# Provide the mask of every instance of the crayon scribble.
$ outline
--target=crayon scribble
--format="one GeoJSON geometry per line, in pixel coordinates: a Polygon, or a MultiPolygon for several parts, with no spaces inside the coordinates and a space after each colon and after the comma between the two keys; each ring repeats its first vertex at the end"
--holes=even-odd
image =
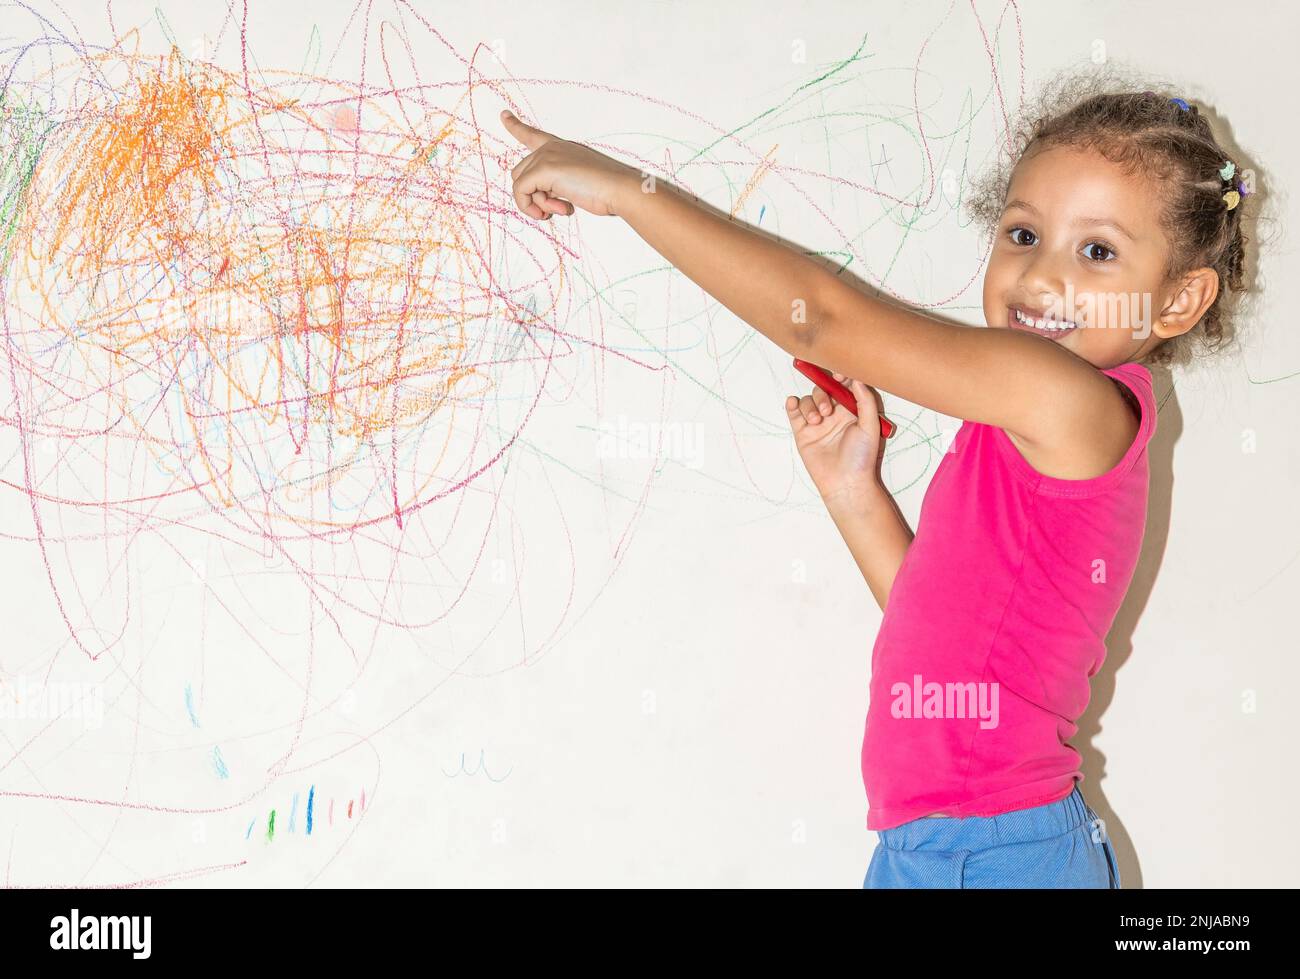
{"type": "MultiPolygon", "coordinates": [[[[80,9],[75,24],[56,6],[6,4],[0,95],[0,531],[15,571],[41,586],[13,626],[28,644],[0,654],[0,676],[73,664],[104,689],[105,725],[92,736],[63,716],[10,738],[0,756],[0,796],[24,826],[58,818],[68,877],[84,884],[174,880],[267,865],[283,846],[180,866],[152,866],[191,844],[197,819],[221,821],[226,842],[264,822],[267,843],[286,802],[293,835],[301,787],[307,787],[305,834],[346,844],[380,783],[379,738],[470,679],[509,684],[509,673],[558,649],[619,571],[643,520],[692,500],[723,501],[738,523],[817,504],[792,453],[781,403],[796,383],[787,359],[643,247],[624,266],[587,248],[583,221],[536,223],[517,211],[509,173],[525,152],[496,121],[503,106],[538,124],[529,100],[556,89],[607,122],[572,136],[709,198],[727,214],[777,230],[792,209],[808,221],[807,247],[830,267],[931,309],[978,309],[979,256],[907,294],[889,285],[927,253],[925,233],[957,226],[956,202],[970,161],[997,144],[1011,92],[1001,61],[1022,47],[1016,18],[985,26],[972,11],[954,10],[945,23],[972,51],[972,90],[947,93],[927,84],[925,50],[892,82],[866,21],[833,55],[741,121],[713,122],[656,96],[575,78],[518,79],[486,43],[457,51],[424,4],[379,0],[287,36],[257,36],[255,4],[160,5],[144,23],[123,23],[114,4],[80,9]],[[710,427],[705,458],[684,462],[659,438],[606,453],[597,434],[619,413],[635,416],[618,430],[662,432],[702,416],[710,427]],[[315,824],[317,767],[362,789],[338,794],[352,825],[336,833],[331,792],[324,827],[315,824]],[[735,376],[770,379],[769,388],[725,383],[735,376]],[[97,773],[69,764],[96,749],[97,773]]],[[[933,416],[918,412],[890,451],[893,489],[918,484],[941,457],[933,416]]],[[[15,882],[45,883],[39,863],[16,856],[7,873],[15,882]]],[[[477,762],[443,775],[491,775],[481,749],[477,762]]]]}

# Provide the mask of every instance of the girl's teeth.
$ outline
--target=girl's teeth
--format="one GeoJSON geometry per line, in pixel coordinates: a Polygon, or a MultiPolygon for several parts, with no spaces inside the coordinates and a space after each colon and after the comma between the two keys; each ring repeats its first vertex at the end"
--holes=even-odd
{"type": "Polygon", "coordinates": [[[1035,328],[1049,330],[1065,330],[1075,328],[1076,324],[1071,321],[1066,321],[1049,318],[1030,318],[1019,310],[1015,310],[1015,315],[1018,322],[1035,328]]]}

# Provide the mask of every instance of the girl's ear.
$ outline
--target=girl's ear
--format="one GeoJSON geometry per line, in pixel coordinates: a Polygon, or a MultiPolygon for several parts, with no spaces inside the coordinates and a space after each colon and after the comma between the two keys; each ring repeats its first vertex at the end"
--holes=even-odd
{"type": "Polygon", "coordinates": [[[1201,267],[1185,274],[1159,317],[1160,323],[1155,332],[1164,339],[1169,339],[1183,334],[1194,328],[1218,296],[1219,288],[1219,276],[1213,268],[1201,267]]]}

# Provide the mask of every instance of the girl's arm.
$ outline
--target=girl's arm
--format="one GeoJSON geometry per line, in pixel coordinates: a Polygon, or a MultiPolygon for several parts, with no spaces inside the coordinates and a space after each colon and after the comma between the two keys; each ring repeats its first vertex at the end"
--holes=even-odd
{"type": "Polygon", "coordinates": [[[645,179],[634,169],[584,145],[557,138],[502,111],[502,122],[531,152],[512,169],[514,199],[521,211],[542,222],[580,207],[595,214],[619,215],[650,245],[718,301],[792,355],[952,417],[995,425],[1036,450],[1054,446],[1089,447],[1093,456],[1114,455],[1116,425],[1097,425],[1097,412],[1109,410],[1128,423],[1128,409],[1107,375],[1052,341],[1018,331],[951,325],[872,297],[792,249],[696,203],[667,181],[645,179]]]}
{"type": "Polygon", "coordinates": [[[879,606],[884,611],[895,579],[913,539],[913,534],[889,493],[882,487],[872,499],[825,497],[824,502],[879,606]]]}
{"type": "Polygon", "coordinates": [[[648,193],[638,180],[625,181],[612,207],[644,240],[705,291],[789,353],[951,417],[995,425],[1031,444],[1062,444],[1063,433],[1083,435],[1082,420],[1094,425],[1096,406],[1116,397],[1110,380],[1085,361],[1051,341],[1012,330],[951,325],[868,295],[791,248],[706,209],[666,181],[656,181],[648,193]]]}
{"type": "Polygon", "coordinates": [[[827,510],[850,551],[878,604],[884,612],[895,578],[912,543],[912,533],[881,478],[883,440],[878,423],[878,393],[855,378],[834,374],[833,380],[845,384],[857,403],[855,412],[833,401],[818,385],[806,396],[787,396],[785,404],[795,447],[827,510]]]}

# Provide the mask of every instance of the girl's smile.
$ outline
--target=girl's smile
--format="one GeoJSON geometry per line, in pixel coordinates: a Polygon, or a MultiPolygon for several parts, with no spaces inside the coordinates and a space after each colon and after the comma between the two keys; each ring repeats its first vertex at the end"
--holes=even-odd
{"type": "Polygon", "coordinates": [[[1035,333],[1057,341],[1071,331],[1078,328],[1081,324],[1075,320],[1064,319],[1055,314],[1049,309],[1041,309],[1018,304],[1008,308],[1008,328],[1035,333]]]}

